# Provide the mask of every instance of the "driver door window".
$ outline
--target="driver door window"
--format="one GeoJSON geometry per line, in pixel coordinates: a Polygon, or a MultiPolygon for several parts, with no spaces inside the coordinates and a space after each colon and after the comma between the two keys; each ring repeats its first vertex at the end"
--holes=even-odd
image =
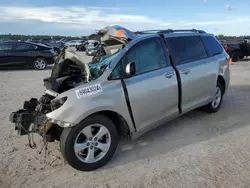
{"type": "Polygon", "coordinates": [[[165,56],[164,51],[160,42],[160,40],[156,39],[152,39],[154,40],[150,40],[144,41],[140,43],[135,46],[128,52],[127,57],[127,61],[128,63],[133,62],[135,62],[136,66],[136,75],[142,74],[148,72],[166,67],[167,65],[166,59],[165,56]]]}

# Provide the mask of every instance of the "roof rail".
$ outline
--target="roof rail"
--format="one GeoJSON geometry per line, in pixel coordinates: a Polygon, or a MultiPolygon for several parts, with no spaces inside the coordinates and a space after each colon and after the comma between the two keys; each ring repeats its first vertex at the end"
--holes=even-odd
{"type": "Polygon", "coordinates": [[[183,32],[191,32],[202,33],[206,33],[206,32],[202,30],[192,29],[187,30],[183,29],[184,30],[178,30],[169,29],[165,30],[150,30],[140,31],[136,31],[135,34],[145,34],[156,33],[160,33],[158,34],[163,33],[168,33],[183,32]]]}

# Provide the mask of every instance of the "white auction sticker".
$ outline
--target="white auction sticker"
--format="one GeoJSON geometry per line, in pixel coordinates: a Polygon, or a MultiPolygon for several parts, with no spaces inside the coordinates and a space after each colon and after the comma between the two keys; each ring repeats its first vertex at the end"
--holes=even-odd
{"type": "Polygon", "coordinates": [[[86,87],[76,90],[75,90],[77,98],[79,99],[86,96],[91,95],[102,92],[102,88],[100,84],[97,84],[93,85],[86,87]]]}

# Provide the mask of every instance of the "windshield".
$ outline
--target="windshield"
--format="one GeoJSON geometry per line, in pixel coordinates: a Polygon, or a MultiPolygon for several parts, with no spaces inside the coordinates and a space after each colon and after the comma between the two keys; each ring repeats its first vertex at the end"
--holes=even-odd
{"type": "Polygon", "coordinates": [[[107,67],[111,62],[117,55],[119,52],[118,50],[117,52],[111,55],[107,55],[103,56],[99,62],[94,64],[89,64],[91,76],[92,76],[92,79],[96,79],[101,76],[106,69],[107,67]]]}

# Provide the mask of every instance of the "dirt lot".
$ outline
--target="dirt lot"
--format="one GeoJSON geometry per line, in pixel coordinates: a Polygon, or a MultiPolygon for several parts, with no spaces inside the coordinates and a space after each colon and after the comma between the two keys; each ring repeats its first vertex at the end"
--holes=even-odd
{"type": "Polygon", "coordinates": [[[199,187],[203,188],[210,187],[220,187],[231,188],[250,187],[250,102],[250,63],[246,60],[231,66],[231,84],[220,111],[215,114],[208,114],[198,111],[191,112],[180,118],[158,128],[150,132],[134,142],[125,142],[120,145],[113,159],[103,168],[93,172],[80,172],[73,169],[63,161],[58,148],[58,143],[49,144],[49,154],[44,161],[44,153],[38,154],[40,147],[40,139],[36,138],[38,149],[31,150],[27,145],[27,137],[16,136],[13,125],[9,122],[8,117],[10,112],[22,107],[23,101],[32,97],[39,97],[44,89],[42,79],[50,74],[50,70],[40,71],[27,70],[15,71],[0,71],[0,96],[1,100],[0,115],[0,187],[33,188],[47,187],[45,188],[102,187],[106,188],[113,187],[184,187],[199,187]]]}

